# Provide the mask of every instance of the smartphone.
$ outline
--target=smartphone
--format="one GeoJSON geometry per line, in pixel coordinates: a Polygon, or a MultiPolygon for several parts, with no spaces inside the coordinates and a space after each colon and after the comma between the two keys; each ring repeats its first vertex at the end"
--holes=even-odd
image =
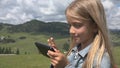
{"type": "Polygon", "coordinates": [[[47,54],[48,50],[50,50],[54,52],[55,52],[53,48],[50,46],[46,44],[44,44],[40,42],[35,42],[35,44],[39,52],[40,53],[47,57],[49,57],[47,54]]]}

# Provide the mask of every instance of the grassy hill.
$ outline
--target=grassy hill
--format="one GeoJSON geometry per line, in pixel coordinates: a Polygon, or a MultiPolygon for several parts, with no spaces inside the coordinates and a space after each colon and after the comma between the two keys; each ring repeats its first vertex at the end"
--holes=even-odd
{"type": "Polygon", "coordinates": [[[41,21],[35,20],[30,20],[32,21],[28,21],[23,24],[14,25],[8,24],[0,24],[0,28],[1,26],[0,31],[5,32],[3,31],[11,33],[21,32],[24,32],[36,34],[42,33],[46,34],[50,33],[48,34],[55,34],[64,35],[68,35],[68,27],[67,23],[61,22],[49,22],[49,23],[41,21]]]}
{"type": "MultiPolygon", "coordinates": [[[[48,35],[47,36],[42,34],[36,35],[32,35],[28,33],[15,33],[11,34],[7,33],[8,34],[3,33],[5,34],[0,34],[0,36],[4,36],[5,37],[9,36],[10,38],[15,40],[17,42],[11,43],[0,43],[0,46],[3,47],[11,47],[14,52],[18,47],[20,50],[21,54],[24,54],[26,52],[34,54],[37,53],[37,50],[34,44],[34,42],[39,41],[37,42],[42,42],[47,44],[47,39],[51,37],[48,35]],[[20,37],[27,37],[24,39],[20,39],[20,37]]],[[[60,46],[57,46],[61,48],[62,46],[60,45],[62,45],[66,42],[68,38],[63,38],[55,37],[56,41],[56,43],[60,46]]]]}
{"type": "MultiPolygon", "coordinates": [[[[59,41],[63,41],[62,45],[63,44],[66,42],[62,39],[66,38],[64,39],[68,38],[69,34],[68,33],[68,25],[66,23],[56,22],[51,22],[47,23],[42,21],[34,20],[30,20],[32,21],[28,21],[23,24],[14,25],[8,24],[6,24],[0,23],[0,39],[3,38],[6,40],[1,42],[1,39],[0,42],[0,46],[3,47],[11,47],[14,52],[18,47],[20,49],[21,53],[26,52],[31,53],[35,53],[37,52],[33,52],[36,50],[34,44],[35,41],[47,42],[46,40],[52,36],[56,39],[56,42],[57,40],[59,44],[59,41]],[[12,40],[16,42],[12,43],[9,43],[9,41],[13,41],[12,40]],[[25,39],[20,39],[21,37],[25,37],[25,39]]],[[[63,46],[59,46],[57,47],[61,47],[63,46]]],[[[60,43],[59,45],[61,45],[60,43]]]]}

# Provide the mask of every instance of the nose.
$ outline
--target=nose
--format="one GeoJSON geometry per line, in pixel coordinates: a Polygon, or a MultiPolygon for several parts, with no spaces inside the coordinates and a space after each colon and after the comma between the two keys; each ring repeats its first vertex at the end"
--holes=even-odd
{"type": "Polygon", "coordinates": [[[72,25],[69,30],[70,35],[71,34],[75,34],[75,29],[72,25]]]}

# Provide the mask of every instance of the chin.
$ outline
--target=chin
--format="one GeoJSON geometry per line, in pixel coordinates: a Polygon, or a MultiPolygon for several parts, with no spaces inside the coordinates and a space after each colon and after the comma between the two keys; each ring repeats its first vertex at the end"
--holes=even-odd
{"type": "Polygon", "coordinates": [[[79,40],[76,40],[75,43],[77,45],[81,43],[79,40]]]}

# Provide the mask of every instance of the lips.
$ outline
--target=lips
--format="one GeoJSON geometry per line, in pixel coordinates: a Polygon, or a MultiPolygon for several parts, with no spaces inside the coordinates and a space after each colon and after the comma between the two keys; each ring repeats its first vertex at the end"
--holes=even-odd
{"type": "Polygon", "coordinates": [[[79,37],[77,36],[73,36],[73,38],[75,41],[79,39],[79,37]]]}

